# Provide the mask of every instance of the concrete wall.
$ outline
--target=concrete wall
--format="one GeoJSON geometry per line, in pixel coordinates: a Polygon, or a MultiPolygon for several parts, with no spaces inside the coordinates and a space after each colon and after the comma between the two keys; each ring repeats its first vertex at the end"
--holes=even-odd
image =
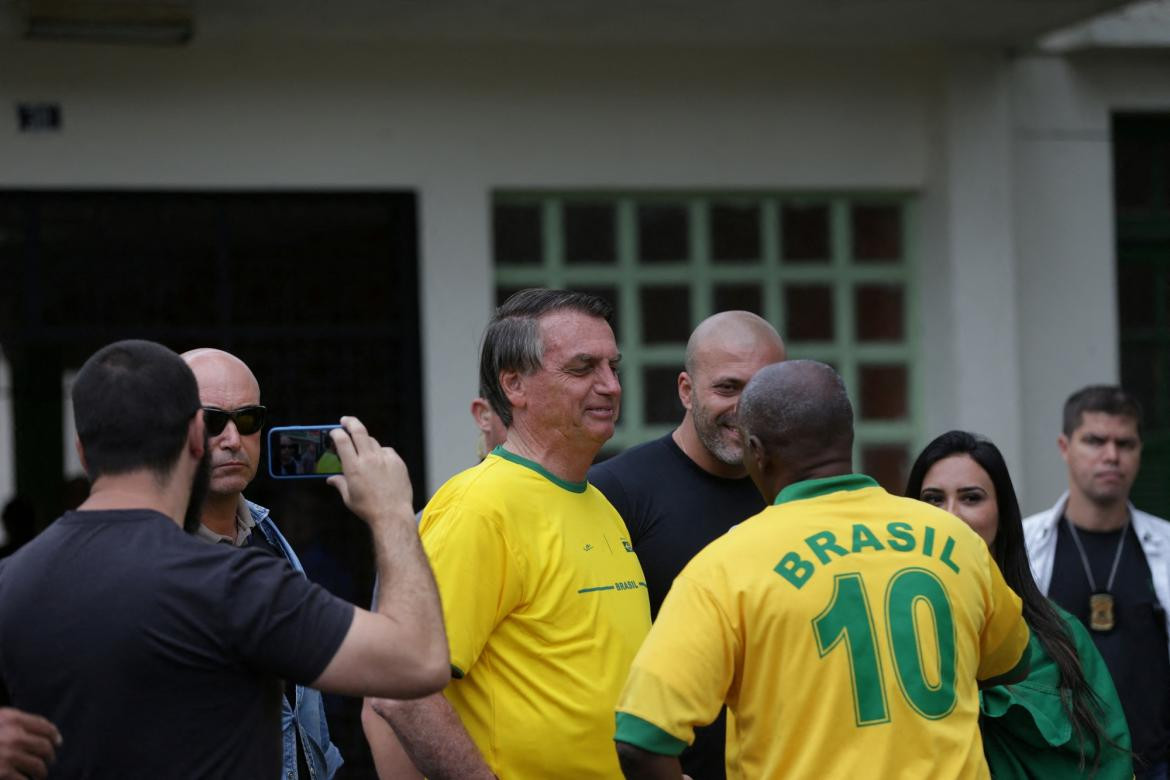
{"type": "Polygon", "coordinates": [[[174,49],[19,44],[0,50],[0,101],[53,100],[62,103],[65,130],[57,136],[21,136],[10,126],[0,130],[0,187],[411,187],[420,192],[424,375],[429,484],[433,487],[473,458],[473,430],[463,411],[475,390],[476,344],[490,309],[489,207],[492,189],[504,187],[669,187],[920,190],[927,178],[935,59],[922,53],[837,56],[742,51],[365,48],[219,47],[204,45],[174,49]]]}
{"type": "MultiPolygon", "coordinates": [[[[1122,58],[1009,58],[1004,52],[779,52],[746,50],[478,48],[197,44],[181,49],[15,44],[0,50],[0,101],[53,100],[62,103],[65,130],[58,135],[21,136],[10,123],[0,127],[0,187],[317,188],[411,188],[420,195],[421,297],[428,482],[431,489],[473,459],[473,429],[465,411],[476,386],[476,345],[492,304],[488,205],[496,188],[684,188],[818,190],[901,190],[920,193],[918,249],[922,358],[923,437],[958,426],[985,432],[1004,448],[1028,510],[1044,505],[1063,482],[1053,445],[1059,405],[1069,390],[1087,381],[1116,378],[1117,352],[1109,165],[1108,112],[1116,107],[1170,107],[1164,59],[1135,53],[1122,58]]],[[[0,424],[0,495],[11,470],[0,424]]]]}
{"type": "Polygon", "coordinates": [[[1126,53],[1022,58],[1013,66],[1017,284],[1019,300],[1020,397],[1023,410],[1021,436],[1028,477],[1022,501],[1025,513],[1049,506],[1067,484],[1066,472],[1056,450],[1062,404],[1069,394],[1085,384],[1119,381],[1119,357],[1114,216],[1112,197],[1110,120],[1117,110],[1170,110],[1170,80],[1165,79],[1170,58],[1166,52],[1126,53]]]}

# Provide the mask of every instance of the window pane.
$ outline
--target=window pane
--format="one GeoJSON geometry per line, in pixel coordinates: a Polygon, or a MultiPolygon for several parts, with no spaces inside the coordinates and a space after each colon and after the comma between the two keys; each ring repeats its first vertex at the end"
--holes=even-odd
{"type": "Polygon", "coordinates": [[[908,448],[900,443],[862,446],[862,471],[873,478],[886,490],[896,495],[900,495],[905,491],[909,460],[908,448]]]}
{"type": "Polygon", "coordinates": [[[865,284],[856,286],[854,290],[855,306],[855,337],[860,342],[876,342],[901,341],[904,337],[904,299],[902,286],[898,284],[865,284]]]}
{"type": "Polygon", "coordinates": [[[690,289],[685,286],[650,286],[640,289],[640,297],[642,324],[642,340],[644,344],[678,343],[684,345],[690,335],[690,289]]]}
{"type": "Polygon", "coordinates": [[[1138,213],[1149,210],[1153,204],[1155,161],[1155,145],[1151,140],[1136,138],[1124,138],[1114,145],[1114,196],[1117,208],[1121,212],[1138,213]]]}
{"type": "Polygon", "coordinates": [[[1158,419],[1160,405],[1157,400],[1165,397],[1170,388],[1170,378],[1167,371],[1168,361],[1166,350],[1156,343],[1123,343],[1121,358],[1121,381],[1124,388],[1138,399],[1142,406],[1147,426],[1164,425],[1169,421],[1158,419]]]}
{"type": "Polygon", "coordinates": [[[613,314],[610,320],[616,339],[620,345],[621,338],[618,301],[618,294],[616,286],[577,286],[573,288],[580,292],[595,295],[605,300],[610,305],[613,310],[613,314]]]}
{"type": "Polygon", "coordinates": [[[782,212],[783,258],[787,262],[801,262],[828,263],[831,254],[830,247],[829,210],[828,205],[800,206],[784,205],[782,212]]]}
{"type": "Polygon", "coordinates": [[[614,264],[616,260],[615,223],[614,208],[612,204],[597,204],[573,203],[565,205],[563,210],[565,237],[565,260],[567,264],[597,263],[604,264],[614,264]]]}
{"type": "Polygon", "coordinates": [[[648,367],[643,370],[644,412],[644,419],[647,424],[673,424],[680,420],[684,411],[678,396],[677,381],[680,369],[669,367],[648,367]]]}
{"type": "Polygon", "coordinates": [[[493,248],[495,264],[503,266],[540,265],[543,256],[542,243],[541,210],[539,205],[496,204],[493,209],[493,248]]]}
{"type": "Polygon", "coordinates": [[[900,420],[906,418],[908,410],[907,395],[908,383],[907,370],[904,365],[862,365],[859,369],[860,411],[862,420],[900,420]]]}
{"type": "Polygon", "coordinates": [[[719,284],[714,287],[713,303],[716,311],[743,310],[752,312],[763,317],[763,309],[762,290],[759,284],[719,284]]]}
{"type": "Polygon", "coordinates": [[[897,205],[857,205],[852,206],[851,210],[853,253],[854,262],[865,263],[879,263],[896,262],[902,257],[902,233],[901,210],[897,205]]]}
{"type": "Polygon", "coordinates": [[[1166,295],[1166,291],[1159,289],[1157,282],[1157,272],[1151,264],[1131,262],[1120,262],[1118,266],[1118,307],[1121,329],[1151,328],[1156,326],[1156,307],[1159,294],[1166,295]]]}
{"type": "Polygon", "coordinates": [[[834,322],[833,289],[829,284],[790,284],[785,286],[785,301],[786,323],[783,338],[792,341],[832,341],[834,337],[834,322]]]}
{"type": "Polygon", "coordinates": [[[683,205],[643,205],[638,205],[638,255],[643,263],[658,263],[685,262],[690,258],[688,209],[683,205]]]}
{"type": "Polygon", "coordinates": [[[711,232],[711,256],[714,263],[737,262],[758,262],[761,255],[760,242],[760,218],[758,205],[742,206],[725,204],[712,206],[710,214],[711,232]]]}

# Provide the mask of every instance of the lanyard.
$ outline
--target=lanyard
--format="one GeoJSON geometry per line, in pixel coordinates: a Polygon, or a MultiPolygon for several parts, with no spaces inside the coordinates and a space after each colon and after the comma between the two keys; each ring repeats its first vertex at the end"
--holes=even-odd
{"type": "MultiPolygon", "coordinates": [[[[1064,517],[1076,546],[1092,592],[1099,592],[1092,573],[1088,558],[1075,526],[1066,515],[1064,517]]],[[[1127,513],[1127,518],[1121,529],[1121,533],[1108,579],[1103,592],[1110,592],[1114,582],[1129,526],[1129,518],[1127,513]]]]}

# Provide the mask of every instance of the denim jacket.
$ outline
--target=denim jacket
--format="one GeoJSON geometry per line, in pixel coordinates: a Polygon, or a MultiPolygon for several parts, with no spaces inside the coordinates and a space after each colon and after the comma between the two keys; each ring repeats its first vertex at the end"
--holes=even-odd
{"type": "MultiPolygon", "coordinates": [[[[321,692],[297,684],[295,691],[296,712],[290,708],[286,698],[282,696],[282,745],[283,768],[282,777],[286,780],[298,780],[296,753],[296,741],[298,732],[312,780],[325,780],[333,777],[344,762],[338,748],[330,742],[321,692]]],[[[257,528],[274,548],[280,550],[295,570],[303,573],[303,568],[295,553],[269,516],[269,509],[244,500],[257,528]]]]}

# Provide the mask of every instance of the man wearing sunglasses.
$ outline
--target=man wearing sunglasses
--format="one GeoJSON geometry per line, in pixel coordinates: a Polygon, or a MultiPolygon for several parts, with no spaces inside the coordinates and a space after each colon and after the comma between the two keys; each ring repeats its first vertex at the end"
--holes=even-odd
{"type": "MultiPolygon", "coordinates": [[[[79,455],[93,486],[89,498],[0,564],[0,686],[8,689],[14,707],[42,715],[61,730],[53,777],[164,778],[176,777],[273,778],[281,772],[279,703],[282,679],[349,696],[419,697],[441,690],[449,680],[449,657],[437,591],[413,519],[409,474],[397,454],[375,441],[357,418],[345,417],[332,432],[345,472],[328,478],[349,509],[369,526],[382,587],[377,614],[359,609],[306,580],[283,561],[257,550],[240,550],[195,539],[212,461],[196,377],[185,362],[161,344],[123,340],[97,351],[79,371],[72,392],[79,455]]],[[[217,479],[240,468],[217,468],[217,479]]]]}
{"type": "MultiPolygon", "coordinates": [[[[269,515],[269,510],[245,499],[242,494],[256,474],[260,461],[260,435],[265,419],[265,407],[260,404],[260,388],[254,374],[244,362],[232,354],[213,348],[198,348],[182,355],[196,377],[209,442],[210,480],[196,536],[211,543],[256,547],[287,561],[295,570],[304,573],[299,559],[269,515]]],[[[282,702],[282,778],[331,778],[344,761],[337,747],[330,742],[321,693],[308,687],[286,685],[282,702]]]]}

